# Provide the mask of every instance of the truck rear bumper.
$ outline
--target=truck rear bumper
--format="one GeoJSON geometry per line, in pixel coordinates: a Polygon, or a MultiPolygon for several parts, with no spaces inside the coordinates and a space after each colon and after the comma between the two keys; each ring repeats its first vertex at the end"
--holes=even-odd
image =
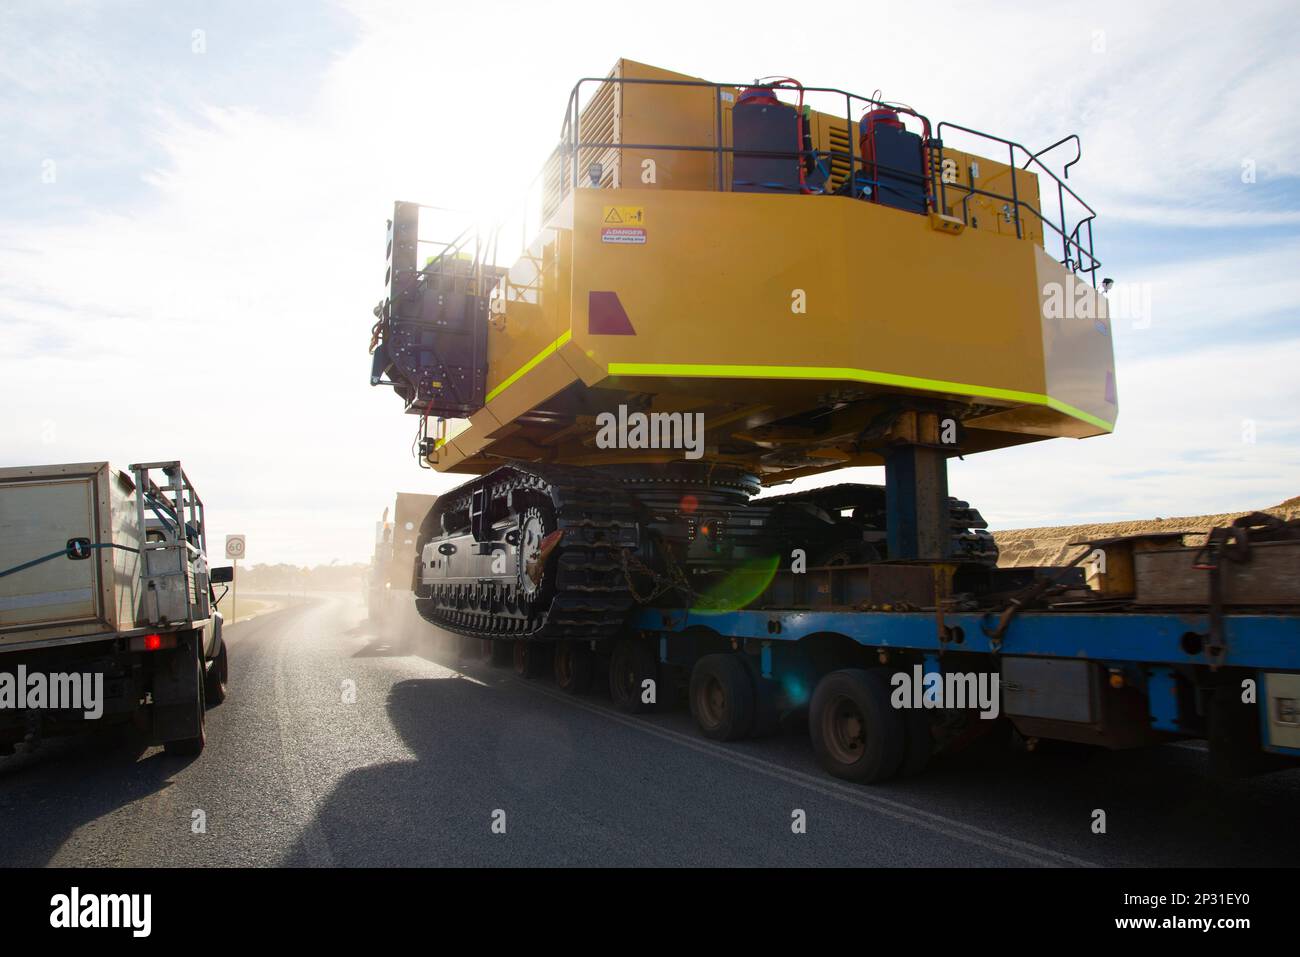
{"type": "MultiPolygon", "coordinates": [[[[25,641],[0,641],[0,668],[5,664],[7,655],[11,652],[31,652],[51,648],[78,645],[101,644],[148,634],[176,630],[177,626],[173,625],[169,628],[152,627],[146,626],[118,632],[104,632],[55,638],[44,638],[25,641]]],[[[204,629],[213,619],[206,618],[196,620],[185,625],[186,628],[204,629]]]]}
{"type": "Polygon", "coordinates": [[[118,636],[105,640],[66,643],[0,654],[0,750],[22,741],[33,742],[41,737],[75,733],[133,720],[157,744],[156,713],[168,709],[154,706],[159,684],[167,689],[176,683],[172,673],[182,669],[180,660],[193,661],[183,640],[176,649],[154,652],[125,651],[126,643],[118,636]]]}

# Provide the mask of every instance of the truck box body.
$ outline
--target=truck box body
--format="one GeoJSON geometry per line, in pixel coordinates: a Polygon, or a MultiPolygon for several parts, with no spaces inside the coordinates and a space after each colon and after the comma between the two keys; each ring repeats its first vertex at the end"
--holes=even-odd
{"type": "Polygon", "coordinates": [[[409,592],[412,588],[415,565],[419,552],[417,544],[421,524],[437,499],[437,495],[399,492],[396,497],[392,546],[392,556],[389,564],[388,579],[391,589],[409,592]]]}
{"type": "Polygon", "coordinates": [[[0,469],[0,569],[7,569],[63,549],[71,538],[88,538],[93,544],[126,546],[95,548],[88,559],[75,561],[62,556],[0,579],[0,650],[37,642],[61,643],[108,633],[122,633],[136,628],[141,602],[137,551],[142,543],[135,499],[136,489],[130,477],[105,462],[0,469]]]}

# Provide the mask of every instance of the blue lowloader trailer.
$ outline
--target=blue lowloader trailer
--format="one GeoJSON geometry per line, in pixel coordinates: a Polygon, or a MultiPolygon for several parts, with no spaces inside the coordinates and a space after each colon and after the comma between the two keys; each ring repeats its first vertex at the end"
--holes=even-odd
{"type": "Polygon", "coordinates": [[[567,691],[606,654],[612,697],[625,711],[649,711],[686,696],[699,731],[716,740],[738,740],[806,721],[817,758],[832,776],[867,783],[920,772],[933,756],[995,731],[1019,735],[1030,748],[1043,741],[1066,741],[1120,750],[1186,739],[1206,739],[1213,769],[1233,776],[1289,767],[1300,761],[1300,525],[1257,514],[1212,534],[1204,545],[1185,547],[1179,535],[1141,535],[1090,543],[1070,567],[996,568],[940,562],[885,562],[772,572],[758,581],[755,599],[729,609],[697,601],[638,610],[626,637],[613,643],[559,642],[554,650],[556,677],[567,691]]]}

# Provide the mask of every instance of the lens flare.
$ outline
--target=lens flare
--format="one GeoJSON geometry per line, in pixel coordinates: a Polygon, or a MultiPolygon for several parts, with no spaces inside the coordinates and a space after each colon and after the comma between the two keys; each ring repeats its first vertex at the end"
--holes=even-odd
{"type": "Polygon", "coordinates": [[[779,564],[779,555],[748,560],[708,587],[693,610],[702,614],[719,614],[744,608],[757,599],[772,582],[779,564]]]}
{"type": "Polygon", "coordinates": [[[787,698],[795,707],[807,704],[811,696],[807,685],[798,675],[789,674],[782,679],[781,684],[787,698]]]}

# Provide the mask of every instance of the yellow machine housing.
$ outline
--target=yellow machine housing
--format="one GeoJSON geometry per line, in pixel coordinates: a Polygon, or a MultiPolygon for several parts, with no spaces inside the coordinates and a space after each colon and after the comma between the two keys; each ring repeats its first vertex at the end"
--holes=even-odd
{"type": "Polygon", "coordinates": [[[523,254],[502,272],[464,241],[440,258],[477,278],[487,299],[483,403],[464,420],[432,422],[424,456],[436,470],[482,474],[507,459],[575,465],[672,461],[683,457],[680,449],[597,447],[597,414],[618,410],[703,413],[705,460],[732,463],[773,482],[847,466],[882,464],[881,449],[893,440],[919,441],[909,410],[948,412],[960,420],[962,455],[1056,436],[1085,437],[1111,432],[1117,413],[1111,328],[1105,299],[1078,267],[1097,276],[1078,226],[1067,234],[1040,213],[1038,174],[1006,163],[945,147],[931,131],[928,152],[931,197],[924,215],[840,194],[855,162],[856,134],[847,116],[808,110],[806,124],[828,177],[823,194],[740,192],[728,188],[735,158],[732,117],[740,91],[621,59],[580,111],[576,92],[562,144],[542,173],[544,225],[523,254]],[[1059,259],[1045,247],[1045,231],[1065,253],[1059,259]]]}

